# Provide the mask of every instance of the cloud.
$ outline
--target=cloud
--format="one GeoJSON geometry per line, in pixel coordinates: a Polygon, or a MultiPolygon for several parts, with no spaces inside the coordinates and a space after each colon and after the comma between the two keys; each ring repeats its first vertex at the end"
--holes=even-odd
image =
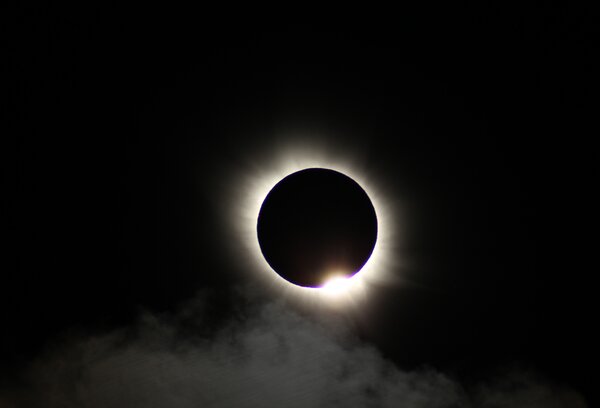
{"type": "Polygon", "coordinates": [[[540,375],[530,370],[522,368],[514,368],[507,372],[478,387],[473,396],[474,406],[486,408],[509,408],[516,407],[539,408],[583,408],[587,406],[582,396],[573,390],[553,383],[540,375]]]}
{"type": "Polygon", "coordinates": [[[269,304],[250,308],[250,315],[239,317],[221,326],[211,335],[189,335],[208,318],[202,301],[178,315],[169,317],[145,314],[135,328],[68,342],[35,363],[27,372],[27,386],[19,392],[4,392],[0,399],[0,407],[49,408],[109,408],[273,407],[370,407],[439,408],[463,407],[502,408],[507,407],[582,408],[586,406],[581,396],[569,389],[551,386],[535,376],[516,371],[467,391],[455,379],[431,369],[404,371],[385,359],[375,348],[356,339],[349,328],[337,320],[325,317],[320,319],[296,313],[281,304],[269,304]]]}

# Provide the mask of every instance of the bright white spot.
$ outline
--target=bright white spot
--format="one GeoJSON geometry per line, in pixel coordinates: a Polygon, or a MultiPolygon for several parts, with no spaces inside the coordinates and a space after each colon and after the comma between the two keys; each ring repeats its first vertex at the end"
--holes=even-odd
{"type": "Polygon", "coordinates": [[[321,288],[326,294],[330,295],[337,296],[349,289],[352,283],[352,278],[348,278],[341,276],[334,276],[327,281],[321,288]]]}

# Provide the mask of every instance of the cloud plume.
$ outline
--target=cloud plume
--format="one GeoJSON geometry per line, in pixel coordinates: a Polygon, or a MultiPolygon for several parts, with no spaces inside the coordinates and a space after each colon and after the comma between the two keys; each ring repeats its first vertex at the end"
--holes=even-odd
{"type": "MultiPolygon", "coordinates": [[[[255,308],[247,317],[236,319],[220,327],[211,335],[184,335],[190,320],[145,314],[134,329],[69,341],[36,362],[27,372],[27,384],[19,391],[4,391],[0,397],[0,407],[49,408],[118,408],[144,407],[151,408],[232,407],[371,407],[440,408],[464,407],[499,408],[525,407],[530,408],[585,408],[586,404],[579,394],[567,388],[554,386],[524,371],[512,371],[501,377],[467,389],[450,376],[431,369],[404,371],[384,358],[375,348],[356,339],[348,328],[338,322],[325,322],[294,312],[280,304],[267,304],[255,308]]],[[[188,316],[199,315],[194,324],[202,326],[202,307],[195,306],[184,313],[188,316]]]]}

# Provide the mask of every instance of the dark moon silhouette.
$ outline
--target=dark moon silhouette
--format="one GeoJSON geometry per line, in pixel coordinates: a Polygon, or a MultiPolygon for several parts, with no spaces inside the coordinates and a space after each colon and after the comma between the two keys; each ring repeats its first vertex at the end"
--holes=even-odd
{"type": "Polygon", "coordinates": [[[266,197],[261,207],[257,224],[258,238],[262,253],[268,263],[281,277],[294,284],[305,287],[320,287],[333,275],[349,277],[360,271],[369,258],[377,240],[377,220],[375,210],[366,192],[353,180],[347,176],[334,170],[319,168],[309,168],[289,175],[276,184],[266,197]]]}

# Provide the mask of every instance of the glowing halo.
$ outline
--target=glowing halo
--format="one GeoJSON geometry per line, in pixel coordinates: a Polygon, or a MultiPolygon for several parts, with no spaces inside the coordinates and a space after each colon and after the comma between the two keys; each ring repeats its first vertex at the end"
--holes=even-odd
{"type": "Polygon", "coordinates": [[[236,247],[241,250],[252,270],[269,287],[286,298],[292,298],[315,304],[330,304],[345,305],[358,302],[365,297],[373,285],[393,280],[398,260],[396,250],[398,246],[396,230],[397,223],[390,203],[392,199],[384,197],[383,190],[374,175],[363,169],[354,155],[341,153],[338,149],[335,154],[328,153],[326,148],[317,144],[308,147],[305,141],[300,144],[289,143],[261,160],[236,174],[235,189],[229,192],[228,197],[230,204],[228,211],[236,247]],[[262,204],[269,191],[281,180],[288,175],[301,170],[315,167],[335,170],[344,174],[356,181],[367,193],[374,207],[378,221],[378,238],[370,258],[359,272],[344,282],[343,289],[332,291],[329,287],[313,288],[297,286],[285,280],[274,271],[263,257],[258,241],[256,228],[258,215],[262,204]]]}

